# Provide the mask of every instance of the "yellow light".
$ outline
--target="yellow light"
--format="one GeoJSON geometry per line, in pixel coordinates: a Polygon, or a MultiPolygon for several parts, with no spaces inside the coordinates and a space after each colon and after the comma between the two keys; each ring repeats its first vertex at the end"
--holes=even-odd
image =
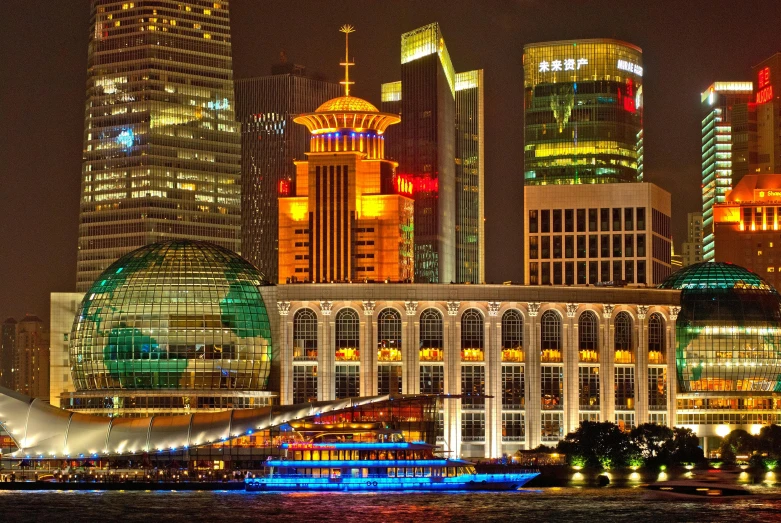
{"type": "Polygon", "coordinates": [[[305,219],[307,215],[307,207],[306,203],[300,202],[291,203],[290,208],[290,214],[294,221],[300,221],[305,219]]]}
{"type": "Polygon", "coordinates": [[[728,435],[731,431],[729,425],[724,424],[722,425],[718,425],[715,429],[716,434],[721,437],[724,437],[728,435]]]}

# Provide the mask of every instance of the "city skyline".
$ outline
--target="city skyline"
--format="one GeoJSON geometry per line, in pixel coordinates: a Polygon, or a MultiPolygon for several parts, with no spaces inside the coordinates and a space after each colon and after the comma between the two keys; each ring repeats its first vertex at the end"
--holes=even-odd
{"type": "MultiPolygon", "coordinates": [[[[642,47],[646,76],[645,178],[673,193],[673,232],[678,244],[685,239],[685,213],[700,207],[700,131],[698,94],[721,77],[750,80],[751,67],[777,51],[762,40],[774,19],[770,2],[763,18],[755,20],[752,13],[728,12],[734,22],[729,30],[709,33],[707,20],[722,17],[731,5],[726,1],[709,6],[708,13],[675,3],[680,15],[669,21],[662,1],[650,7],[617,8],[601,1],[568,9],[529,2],[506,3],[477,18],[471,4],[432,2],[414,9],[398,9],[408,2],[396,2],[354,13],[352,1],[324,7],[314,4],[253,3],[239,0],[231,2],[235,79],[262,75],[282,47],[296,63],[304,63],[335,80],[339,75],[333,60],[339,56],[339,41],[321,38],[323,32],[347,21],[358,27],[355,59],[364,66],[356,70],[357,95],[378,104],[380,83],[397,79],[398,34],[437,20],[448,36],[448,47],[464,70],[484,68],[486,77],[486,192],[487,281],[521,280],[522,216],[518,209],[522,196],[522,130],[511,125],[522,113],[522,71],[520,59],[524,43],[571,38],[614,37],[642,47]],[[701,20],[694,29],[688,27],[693,19],[701,20]],[[680,125],[668,125],[679,118],[680,125]]],[[[24,311],[47,317],[49,292],[73,290],[77,241],[79,176],[89,4],[86,0],[79,9],[47,2],[29,2],[12,12],[3,29],[12,44],[1,75],[11,80],[2,87],[3,110],[2,163],[4,176],[2,223],[6,226],[0,270],[4,283],[0,292],[0,316],[17,316],[24,311]],[[30,45],[42,12],[53,32],[42,45],[30,45]],[[57,53],[46,52],[56,44],[57,53]]]]}

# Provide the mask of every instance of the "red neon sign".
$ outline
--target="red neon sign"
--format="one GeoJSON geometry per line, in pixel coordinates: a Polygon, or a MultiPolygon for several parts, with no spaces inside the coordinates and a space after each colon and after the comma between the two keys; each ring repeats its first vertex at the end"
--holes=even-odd
{"type": "Polygon", "coordinates": [[[431,174],[419,175],[415,175],[397,174],[394,179],[394,186],[397,193],[409,196],[421,192],[438,192],[439,188],[438,178],[432,178],[431,174]]]}
{"type": "Polygon", "coordinates": [[[414,189],[414,182],[408,177],[404,175],[395,175],[395,187],[397,194],[412,196],[414,189]]]}
{"type": "Polygon", "coordinates": [[[758,72],[758,91],[756,95],[756,103],[761,104],[765,103],[773,99],[773,88],[770,82],[770,70],[768,66],[758,72]]]}
{"type": "Polygon", "coordinates": [[[290,194],[291,188],[291,184],[290,180],[280,180],[278,183],[278,194],[282,196],[289,196],[290,194]]]}

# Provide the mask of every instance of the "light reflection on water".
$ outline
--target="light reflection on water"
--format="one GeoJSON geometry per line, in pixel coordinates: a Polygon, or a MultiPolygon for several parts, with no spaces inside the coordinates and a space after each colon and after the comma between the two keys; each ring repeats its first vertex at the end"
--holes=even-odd
{"type": "MultiPolygon", "coordinates": [[[[648,521],[656,523],[684,521],[745,523],[774,521],[781,516],[781,499],[710,500],[701,502],[647,501],[637,489],[584,489],[562,488],[503,493],[444,493],[428,494],[374,493],[323,493],[319,494],[299,493],[277,494],[272,493],[163,491],[159,492],[63,492],[0,491],[0,518],[3,522],[36,521],[55,523],[66,521],[89,521],[93,523],[118,523],[122,521],[142,521],[146,523],[189,520],[206,521],[327,521],[377,523],[389,521],[433,523],[455,521],[461,522],[538,521],[585,522],[621,520],[633,523],[648,521]]],[[[764,493],[781,494],[780,489],[758,489],[764,493]]]]}

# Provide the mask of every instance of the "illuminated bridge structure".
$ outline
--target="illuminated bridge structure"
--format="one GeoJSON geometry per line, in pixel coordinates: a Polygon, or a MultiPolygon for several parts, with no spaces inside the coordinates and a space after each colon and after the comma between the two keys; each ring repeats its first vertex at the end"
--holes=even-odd
{"type": "MultiPolygon", "coordinates": [[[[38,399],[31,398],[0,387],[0,425],[13,439],[19,449],[4,457],[23,459],[64,459],[126,457],[142,453],[181,451],[231,440],[307,418],[352,410],[362,406],[383,405],[392,400],[401,405],[416,400],[416,396],[381,396],[324,401],[297,405],[275,406],[254,409],[236,409],[213,413],[201,412],[193,414],[116,418],[78,413],[56,408],[38,399]]],[[[393,409],[384,407],[380,413],[393,418],[393,409]]],[[[436,404],[435,397],[429,397],[423,403],[436,404]]]]}

